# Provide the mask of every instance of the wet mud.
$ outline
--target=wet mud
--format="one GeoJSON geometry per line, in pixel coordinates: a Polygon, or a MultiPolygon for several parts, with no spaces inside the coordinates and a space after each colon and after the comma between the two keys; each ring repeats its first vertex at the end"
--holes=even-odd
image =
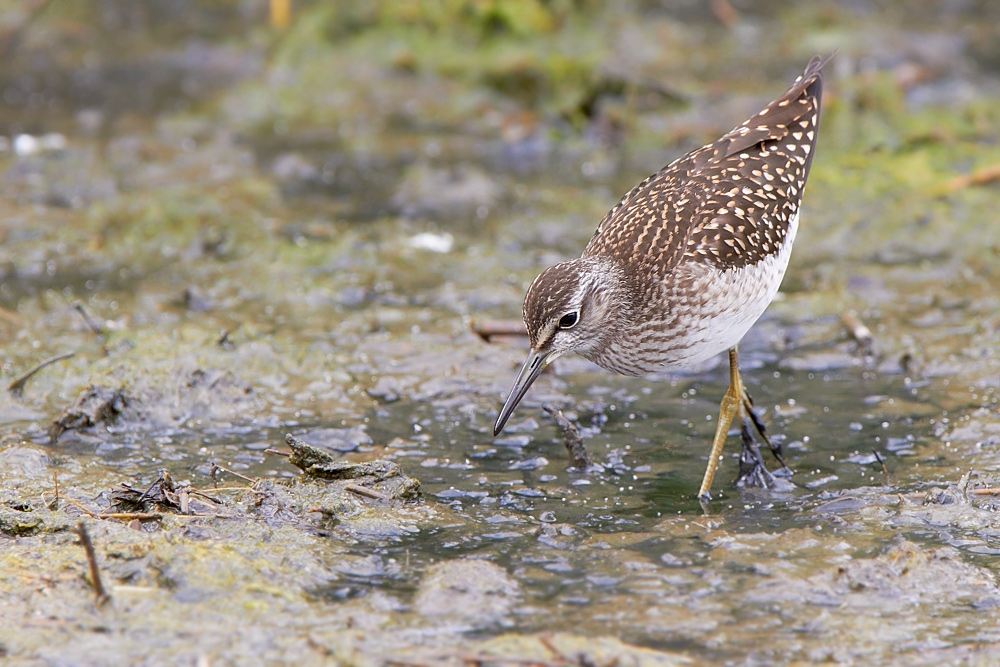
{"type": "Polygon", "coordinates": [[[287,29],[271,24],[266,3],[49,3],[24,1],[0,11],[0,655],[14,664],[335,664],[374,665],[993,664],[1000,653],[1000,523],[1000,170],[1000,19],[992,2],[949,7],[921,2],[905,13],[889,3],[598,3],[592,2],[296,3],[287,29]],[[791,264],[778,297],[740,346],[744,380],[793,474],[781,490],[737,489],[738,433],[730,437],[707,514],[695,498],[728,376],[722,357],[699,368],[643,378],[615,377],[578,358],[561,358],[535,383],[501,437],[491,427],[527,347],[517,323],[525,287],[544,266],[579,254],[608,207],[644,176],[735,125],[779,92],[813,54],[832,50],[817,151],[791,264]],[[91,560],[80,541],[81,520],[95,551],[91,560]],[[97,599],[93,567],[109,599],[97,599]]]}

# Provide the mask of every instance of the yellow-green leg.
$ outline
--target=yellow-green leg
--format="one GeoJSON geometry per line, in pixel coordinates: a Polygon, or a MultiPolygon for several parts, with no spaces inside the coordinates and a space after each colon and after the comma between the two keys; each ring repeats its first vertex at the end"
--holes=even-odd
{"type": "Polygon", "coordinates": [[[699,498],[706,499],[710,497],[709,493],[719,462],[728,432],[733,419],[747,398],[739,372],[738,365],[737,347],[735,346],[729,350],[730,375],[730,385],[720,404],[720,415],[707,467],[699,493],[699,498]]]}

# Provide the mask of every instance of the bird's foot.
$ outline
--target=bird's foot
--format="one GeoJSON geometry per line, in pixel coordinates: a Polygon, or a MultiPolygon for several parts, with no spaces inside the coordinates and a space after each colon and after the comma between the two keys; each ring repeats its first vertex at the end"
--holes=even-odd
{"type": "MultiPolygon", "coordinates": [[[[783,456],[782,448],[780,443],[772,442],[766,432],[766,427],[754,408],[754,403],[752,398],[744,387],[742,395],[742,402],[744,414],[747,415],[752,422],[755,429],[782,467],[787,469],[783,456]]],[[[746,428],[745,418],[743,428],[746,428]]]]}
{"type": "MultiPolygon", "coordinates": [[[[792,483],[783,478],[790,476],[790,471],[783,464],[776,474],[768,471],[764,463],[759,449],[751,433],[751,423],[763,437],[762,426],[756,416],[743,416],[740,429],[742,446],[740,458],[740,472],[736,484],[737,488],[760,488],[781,491],[787,491],[795,488],[792,483]]],[[[748,411],[749,415],[753,415],[753,411],[748,411]]]]}

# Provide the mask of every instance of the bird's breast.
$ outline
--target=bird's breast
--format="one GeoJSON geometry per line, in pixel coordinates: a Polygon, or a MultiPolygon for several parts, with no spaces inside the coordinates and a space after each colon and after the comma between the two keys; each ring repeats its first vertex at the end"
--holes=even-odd
{"type": "Polygon", "coordinates": [[[759,261],[736,268],[721,269],[705,261],[683,262],[632,310],[634,315],[604,347],[588,351],[587,358],[606,369],[627,375],[641,375],[674,367],[693,366],[736,345],[762,314],[777,292],[787,267],[798,224],[798,214],[791,218],[781,246],[759,261]]]}

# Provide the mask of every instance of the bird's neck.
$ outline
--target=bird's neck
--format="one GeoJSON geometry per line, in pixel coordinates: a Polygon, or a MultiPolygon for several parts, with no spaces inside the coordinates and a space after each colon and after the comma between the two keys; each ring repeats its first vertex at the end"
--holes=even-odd
{"type": "Polygon", "coordinates": [[[604,322],[599,337],[595,342],[595,348],[608,347],[615,340],[619,338],[634,326],[635,290],[627,279],[625,270],[618,262],[610,258],[601,256],[580,258],[584,268],[583,288],[588,290],[589,296],[588,301],[597,312],[599,320],[604,322]]]}

